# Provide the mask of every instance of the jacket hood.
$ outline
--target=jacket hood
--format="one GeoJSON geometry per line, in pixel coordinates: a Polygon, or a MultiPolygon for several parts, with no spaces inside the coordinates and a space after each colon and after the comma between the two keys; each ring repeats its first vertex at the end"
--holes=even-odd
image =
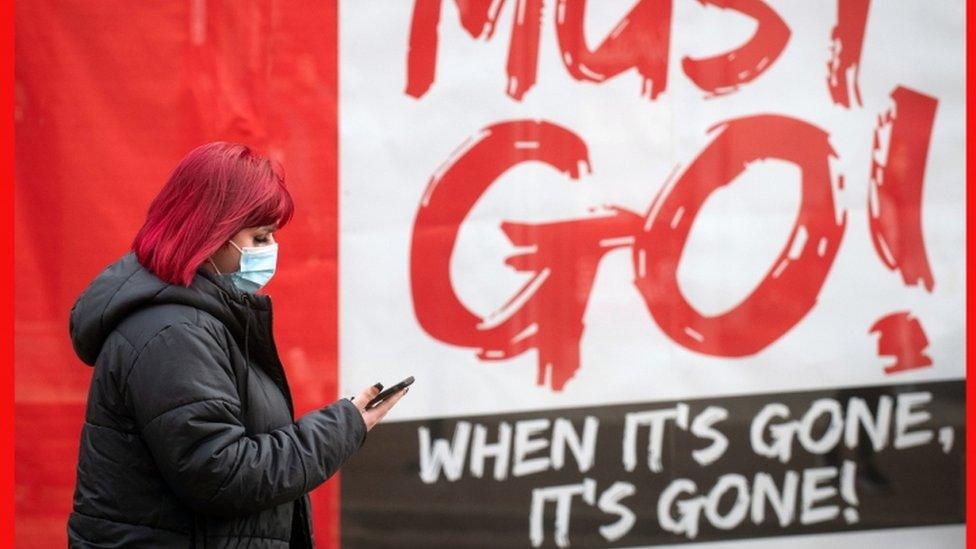
{"type": "Polygon", "coordinates": [[[246,324],[253,309],[270,310],[270,296],[249,293],[239,289],[228,279],[199,267],[189,287],[166,282],[140,264],[134,251],[129,251],[98,274],[83,291],[72,307],[69,318],[69,333],[75,353],[86,365],[93,366],[107,337],[123,319],[143,308],[160,304],[183,304],[192,306],[213,315],[225,325],[239,341],[246,341],[246,324]]]}

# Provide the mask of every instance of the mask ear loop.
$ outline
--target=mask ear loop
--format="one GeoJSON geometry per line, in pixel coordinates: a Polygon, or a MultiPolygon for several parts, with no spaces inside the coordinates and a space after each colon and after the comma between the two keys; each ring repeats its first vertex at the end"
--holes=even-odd
{"type": "MultiPolygon", "coordinates": [[[[222,275],[222,274],[219,270],[214,262],[213,262],[211,257],[206,258],[211,264],[218,275],[222,275]]],[[[240,252],[243,254],[243,250],[239,247],[232,240],[228,240],[228,242],[232,244],[240,252]]]]}
{"type": "Polygon", "coordinates": [[[222,274],[217,267],[210,257],[207,257],[208,260],[211,264],[219,276],[220,275],[222,274]]]}

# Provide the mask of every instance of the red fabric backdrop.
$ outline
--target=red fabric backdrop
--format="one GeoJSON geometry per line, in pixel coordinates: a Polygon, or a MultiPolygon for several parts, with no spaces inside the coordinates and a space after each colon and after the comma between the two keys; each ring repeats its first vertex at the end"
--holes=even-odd
{"type": "MultiPolygon", "coordinates": [[[[91,370],[73,355],[68,335],[68,312],[76,296],[102,268],[126,251],[152,199],[175,164],[193,147],[212,140],[234,140],[253,145],[282,161],[296,205],[296,219],[280,233],[280,270],[268,287],[276,305],[276,340],[294,392],[297,415],[337,398],[336,260],[337,256],[336,103],[336,6],[329,1],[147,1],[23,0],[16,4],[16,66],[15,303],[16,539],[19,547],[63,547],[66,543],[65,521],[71,509],[79,436],[91,370]]],[[[337,546],[337,481],[333,479],[312,495],[317,542],[323,547],[337,546]]]]}

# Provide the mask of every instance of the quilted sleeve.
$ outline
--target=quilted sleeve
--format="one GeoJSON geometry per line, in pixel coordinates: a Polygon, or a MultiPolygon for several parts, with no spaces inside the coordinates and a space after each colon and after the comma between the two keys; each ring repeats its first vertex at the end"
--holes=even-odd
{"type": "Polygon", "coordinates": [[[193,323],[181,323],[166,327],[151,339],[139,353],[126,382],[127,400],[135,421],[163,476],[174,491],[190,508],[201,513],[229,516],[248,514],[297,499],[329,478],[360,446],[365,439],[366,429],[362,416],[353,403],[345,399],[306,414],[291,424],[268,433],[247,435],[240,419],[241,407],[228,354],[210,331],[193,323]]]}

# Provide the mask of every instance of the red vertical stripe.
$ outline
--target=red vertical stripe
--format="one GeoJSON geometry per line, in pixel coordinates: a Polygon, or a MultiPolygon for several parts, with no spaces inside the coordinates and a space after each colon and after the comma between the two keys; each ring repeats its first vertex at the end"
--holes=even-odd
{"type": "MultiPolygon", "coordinates": [[[[14,397],[1,399],[13,409],[19,428],[4,447],[16,453],[16,541],[22,547],[65,547],[67,516],[71,509],[80,430],[92,370],[74,356],[68,337],[67,316],[74,299],[103,267],[124,253],[144,218],[145,211],[173,167],[191,148],[214,139],[245,142],[281,161],[296,205],[295,220],[279,233],[280,269],[266,290],[274,299],[276,341],[292,387],[297,415],[329,403],[337,398],[337,138],[336,3],[313,0],[221,3],[201,0],[72,2],[25,0],[17,3],[16,84],[16,212],[2,217],[15,225],[16,304],[2,308],[12,319],[16,342],[14,397]]],[[[337,546],[337,481],[330,481],[311,494],[318,547],[337,546]]],[[[4,342],[2,352],[9,355],[11,346],[4,342]]]]}
{"type": "MultiPolygon", "coordinates": [[[[0,378],[0,446],[0,490],[3,494],[0,500],[0,546],[12,546],[14,541],[14,428],[13,397],[14,393],[13,362],[13,300],[14,286],[13,282],[14,248],[9,246],[7,254],[3,254],[0,266],[0,337],[0,367],[2,371],[0,378]]],[[[2,48],[0,71],[2,75],[2,107],[0,117],[2,152],[0,156],[1,180],[12,183],[14,179],[13,158],[14,127],[13,122],[14,41],[13,0],[0,2],[0,33],[2,48]]],[[[0,197],[0,217],[3,221],[3,233],[13,235],[13,184],[3,184],[3,191],[0,197]]]]}
{"type": "MultiPolygon", "coordinates": [[[[976,115],[974,101],[974,90],[976,90],[976,76],[973,65],[976,64],[976,39],[974,35],[973,26],[976,16],[974,9],[975,0],[968,0],[966,4],[966,39],[967,43],[966,56],[966,104],[967,120],[966,143],[967,156],[966,191],[967,200],[966,217],[966,278],[967,282],[966,311],[967,399],[967,427],[966,455],[970,457],[969,462],[976,451],[976,437],[971,426],[976,425],[976,410],[973,405],[973,399],[976,394],[976,349],[973,344],[976,333],[976,302],[973,297],[976,289],[976,223],[972,218],[976,209],[976,196],[974,196],[974,184],[976,184],[976,142],[973,137],[976,132],[976,115]]],[[[968,466],[966,470],[967,480],[967,547],[976,547],[976,503],[973,496],[976,489],[976,479],[972,466],[968,466]]]]}

